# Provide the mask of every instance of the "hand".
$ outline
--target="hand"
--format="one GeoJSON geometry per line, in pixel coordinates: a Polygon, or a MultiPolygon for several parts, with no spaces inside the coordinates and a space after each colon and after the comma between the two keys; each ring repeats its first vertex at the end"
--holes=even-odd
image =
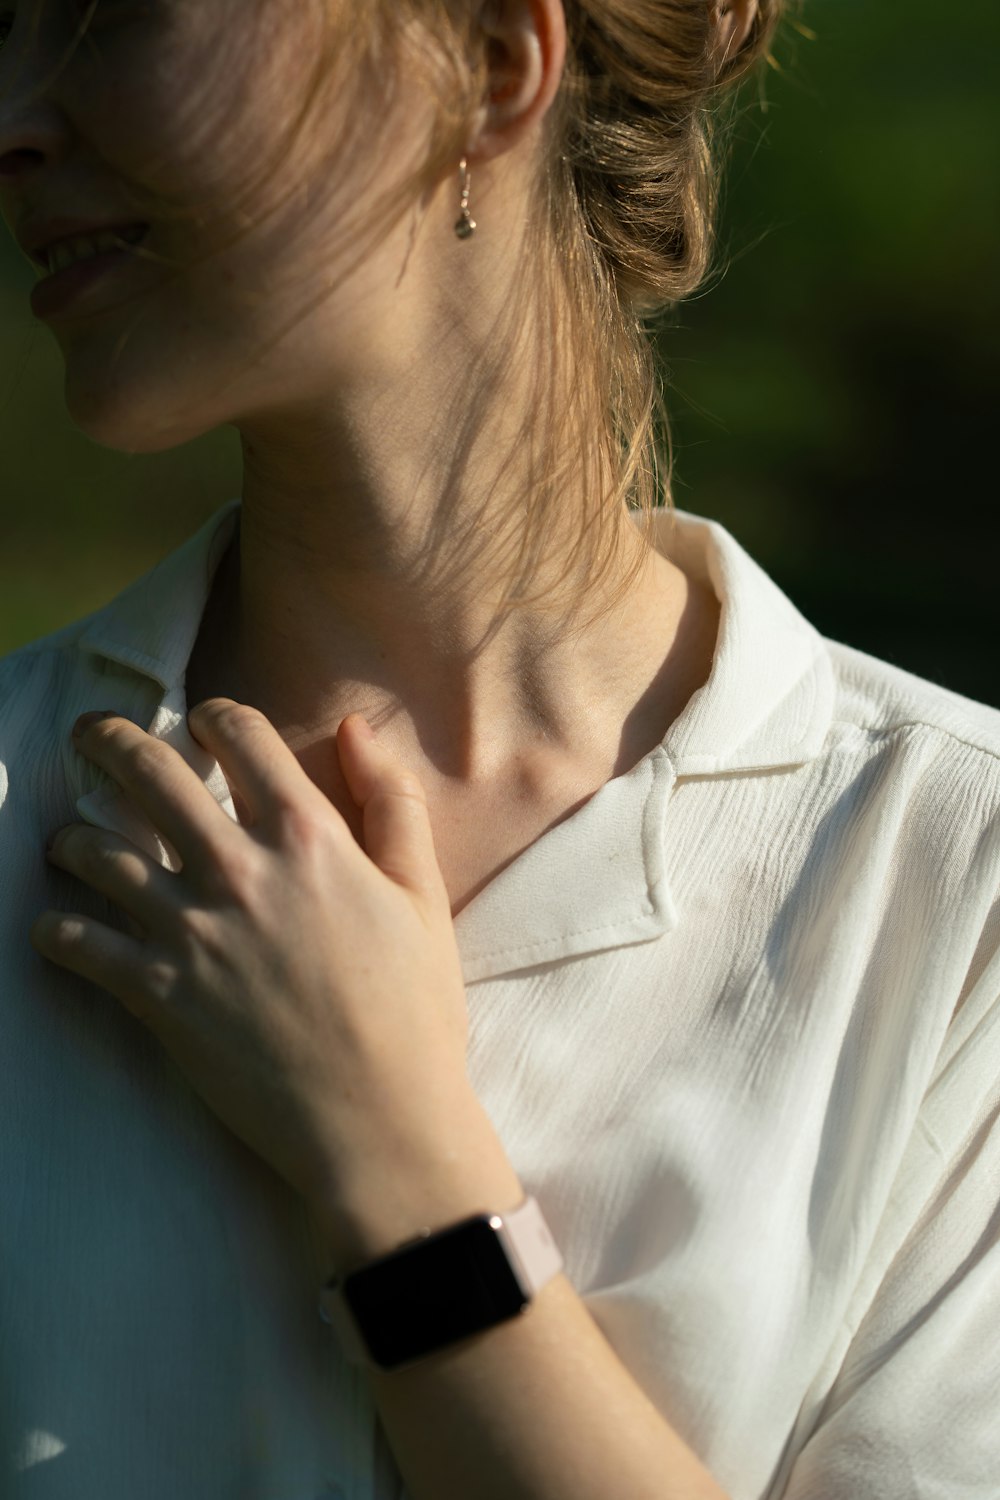
{"type": "Polygon", "coordinates": [[[349,1174],[428,1161],[449,1139],[472,1094],[466,1071],[468,1024],[464,985],[446,888],[436,859],[423,786],[377,740],[360,714],[347,716],[335,739],[345,781],[363,816],[364,850],[262,713],[227,699],[214,698],[189,713],[190,733],[220,763],[243,821],[235,824],[176,750],[121,717],[106,716],[84,728],[76,747],[111,776],[177,850],[183,869],[173,874],[116,834],[82,823],[60,830],[47,857],[115,902],[138,924],[139,937],[122,934],[82,915],[44,912],[31,927],[31,944],[45,957],[108,991],[154,1034],[214,1112],[237,1136],[310,1201],[332,1203],[349,1174]]]}

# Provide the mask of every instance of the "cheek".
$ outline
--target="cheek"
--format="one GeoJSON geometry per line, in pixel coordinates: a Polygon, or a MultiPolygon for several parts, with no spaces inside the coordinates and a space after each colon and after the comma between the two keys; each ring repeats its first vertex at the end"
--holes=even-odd
{"type": "Polygon", "coordinates": [[[166,209],[205,202],[238,171],[240,131],[218,129],[214,117],[220,101],[217,94],[211,108],[195,109],[196,97],[189,92],[181,99],[171,78],[152,74],[140,88],[127,80],[93,100],[81,99],[78,116],[80,134],[85,136],[110,170],[126,186],[151,197],[149,218],[157,219],[156,202],[166,209]]]}
{"type": "Polygon", "coordinates": [[[252,0],[199,0],[198,7],[185,9],[185,0],[170,0],[165,19],[102,26],[71,62],[62,83],[62,103],[77,132],[126,186],[181,209],[194,204],[213,212],[218,194],[235,193],[265,147],[269,122],[254,98],[259,87],[269,96],[268,75],[276,65],[260,42],[252,0]],[[229,21],[232,4],[240,7],[240,15],[229,21]]]}

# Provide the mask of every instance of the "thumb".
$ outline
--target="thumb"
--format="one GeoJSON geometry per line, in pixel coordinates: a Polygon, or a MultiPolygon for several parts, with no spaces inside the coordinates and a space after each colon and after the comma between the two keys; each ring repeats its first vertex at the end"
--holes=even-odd
{"type": "Polygon", "coordinates": [[[363,814],[364,851],[386,876],[415,893],[439,900],[446,890],[435,852],[426,794],[418,777],[380,743],[360,712],[348,715],[340,724],[336,738],[341,767],[352,798],[363,814]]]}

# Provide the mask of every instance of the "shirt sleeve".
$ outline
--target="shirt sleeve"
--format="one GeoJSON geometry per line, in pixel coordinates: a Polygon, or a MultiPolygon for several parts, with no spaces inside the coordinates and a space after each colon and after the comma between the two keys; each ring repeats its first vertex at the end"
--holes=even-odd
{"type": "Polygon", "coordinates": [[[1000,902],[994,908],[944,1044],[862,1280],[852,1300],[843,1361],[782,1486],[769,1492],[777,1500],[996,1500],[1000,1493],[1000,902]]]}

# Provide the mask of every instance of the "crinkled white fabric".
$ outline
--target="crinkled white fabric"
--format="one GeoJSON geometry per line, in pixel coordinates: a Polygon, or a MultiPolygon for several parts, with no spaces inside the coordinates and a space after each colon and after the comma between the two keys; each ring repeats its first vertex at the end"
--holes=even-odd
{"type": "MultiPolygon", "coordinates": [[[[526,1189],[538,1197],[577,1290],[628,1370],[736,1500],[997,1500],[1000,1467],[1000,714],[821,637],[721,526],[684,513],[660,518],[659,547],[716,591],[723,608],[712,674],[653,752],[516,858],[456,919],[470,1007],[470,1075],[526,1189]]],[[[239,524],[238,500],[103,610],[0,660],[0,1494],[12,1500],[388,1500],[403,1492],[363,1375],[345,1362],[316,1305],[330,1265],[315,1227],[297,1196],[218,1122],[146,1031],[111,997],[39,958],[27,940],[31,920],[47,906],[125,925],[121,912],[43,858],[46,834],[79,819],[122,832],[170,869],[177,856],[110,780],[71,748],[69,729],[80,711],[111,707],[175,746],[233,818],[225,776],[186,732],[185,672],[215,571],[239,524]]]]}

